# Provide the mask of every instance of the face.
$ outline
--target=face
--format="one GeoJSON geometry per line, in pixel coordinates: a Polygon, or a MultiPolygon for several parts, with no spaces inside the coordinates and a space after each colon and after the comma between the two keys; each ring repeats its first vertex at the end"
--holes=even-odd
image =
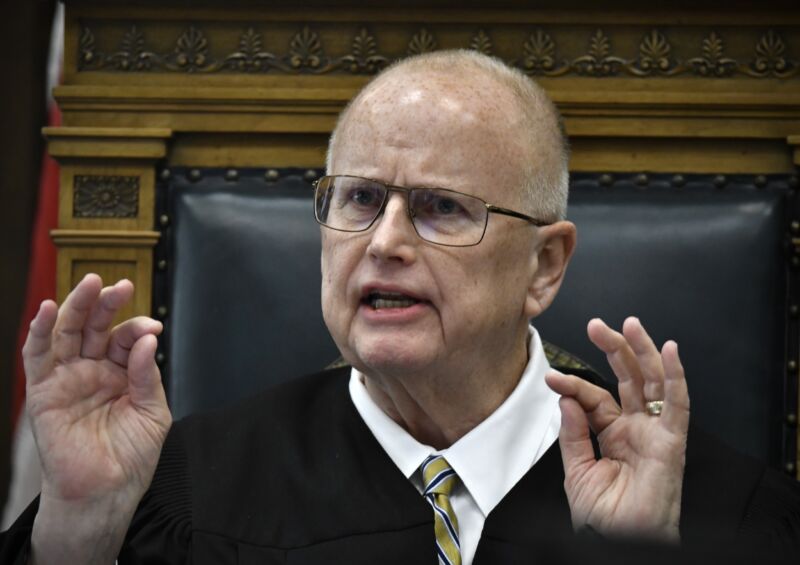
{"type": "MultiPolygon", "coordinates": [[[[526,335],[528,319],[538,312],[530,290],[539,266],[538,253],[545,244],[537,229],[525,221],[491,213],[483,241],[475,247],[446,247],[423,241],[416,233],[407,212],[406,195],[392,191],[382,216],[366,232],[346,233],[322,228],[322,302],[324,319],[344,358],[366,374],[432,371],[463,366],[493,365],[518,349],[526,335]]],[[[352,110],[334,148],[329,174],[345,174],[376,179],[392,185],[449,188],[480,197],[490,203],[536,215],[524,207],[517,193],[524,150],[515,132],[518,125],[511,96],[490,82],[468,86],[447,78],[407,76],[403,80],[388,78],[373,87],[352,110]]]]}

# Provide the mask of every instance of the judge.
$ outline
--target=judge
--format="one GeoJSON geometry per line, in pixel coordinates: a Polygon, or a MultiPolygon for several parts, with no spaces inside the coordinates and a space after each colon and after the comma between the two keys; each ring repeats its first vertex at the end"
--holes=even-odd
{"type": "Polygon", "coordinates": [[[134,291],[128,280],[104,288],[96,275],[85,276],[61,306],[46,300],[32,323],[24,350],[28,408],[43,467],[42,494],[5,536],[3,554],[22,563],[263,563],[469,563],[532,562],[554,543],[563,545],[576,533],[615,539],[621,536],[677,545],[697,540],[769,544],[798,535],[798,491],[754,462],[689,432],[689,396],[675,341],[657,348],[636,318],[628,318],[619,332],[593,319],[587,337],[605,352],[618,381],[608,391],[591,375],[574,376],[550,369],[532,320],[555,299],[576,242],[576,227],[566,220],[568,150],[556,108],[541,89],[521,73],[481,54],[460,51],[429,54],[404,60],[375,78],[345,109],[330,140],[327,175],[316,185],[315,212],[322,234],[322,305],[325,322],[349,367],[300,378],[222,412],[189,417],[173,426],[154,357],[160,322],[139,316],[111,329],[111,321],[134,291]]]}

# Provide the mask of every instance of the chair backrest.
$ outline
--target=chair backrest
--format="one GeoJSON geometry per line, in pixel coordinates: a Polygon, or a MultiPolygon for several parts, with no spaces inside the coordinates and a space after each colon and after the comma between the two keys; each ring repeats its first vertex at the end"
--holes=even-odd
{"type": "Polygon", "coordinates": [[[323,323],[320,304],[320,236],[311,208],[313,190],[297,171],[285,171],[275,183],[266,181],[263,172],[246,171],[234,182],[226,181],[221,170],[204,170],[199,178],[186,171],[175,171],[169,182],[165,201],[171,220],[162,252],[167,254],[170,267],[157,278],[153,291],[166,293],[166,300],[155,300],[169,306],[164,343],[167,392],[174,413],[177,417],[222,405],[294,376],[319,371],[339,355],[323,323]]]}
{"type": "Polygon", "coordinates": [[[796,397],[787,396],[787,271],[789,256],[786,248],[788,189],[784,179],[774,179],[762,188],[755,188],[752,177],[729,178],[723,188],[716,187],[713,177],[693,176],[676,188],[668,175],[650,178],[646,189],[625,177],[605,188],[594,178],[584,174],[572,180],[570,218],[578,227],[578,246],[561,291],[552,307],[535,323],[546,338],[576,354],[606,376],[614,378],[602,354],[587,340],[585,326],[592,317],[601,317],[618,329],[627,315],[638,315],[659,346],[669,339],[677,340],[689,383],[694,421],[738,448],[779,467],[784,455],[793,455],[793,436],[786,427],[787,402],[794,405],[796,397]]]}
{"type": "MultiPolygon", "coordinates": [[[[583,174],[573,178],[569,216],[578,225],[579,244],[563,288],[552,308],[535,322],[544,338],[583,358],[603,374],[613,378],[603,358],[586,339],[585,326],[590,317],[599,316],[618,327],[626,315],[638,314],[657,341],[677,339],[688,374],[695,421],[731,444],[776,466],[795,458],[795,436],[785,422],[786,413],[796,410],[797,393],[787,389],[787,217],[798,212],[785,178],[771,177],[757,189],[753,176],[724,179],[692,174],[678,180],[670,176],[608,178],[583,174]]],[[[169,398],[176,417],[221,405],[280,381],[323,368],[338,355],[320,317],[319,229],[312,216],[310,180],[321,171],[173,170],[160,188],[161,209],[172,219],[157,255],[169,266],[157,274],[154,289],[156,303],[168,305],[162,351],[169,398]]]]}

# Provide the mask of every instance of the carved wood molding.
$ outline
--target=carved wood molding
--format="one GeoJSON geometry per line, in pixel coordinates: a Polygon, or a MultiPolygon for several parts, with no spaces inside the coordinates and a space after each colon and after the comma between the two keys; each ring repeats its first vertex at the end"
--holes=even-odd
{"type": "Polygon", "coordinates": [[[374,74],[391,62],[405,56],[451,47],[467,48],[498,56],[529,75],[549,77],[574,76],[601,77],[658,77],[691,76],[705,78],[747,77],[752,79],[800,77],[800,58],[785,37],[787,32],[796,38],[797,27],[755,29],[741,28],[697,30],[691,27],[662,29],[656,27],[608,26],[592,29],[588,26],[517,26],[477,27],[471,24],[451,24],[440,29],[431,25],[412,27],[408,24],[379,24],[391,39],[384,48],[378,34],[367,26],[351,25],[354,31],[342,50],[343,28],[325,24],[301,26],[282,47],[277,40],[280,33],[264,25],[242,24],[235,41],[231,41],[231,29],[223,30],[213,24],[184,24],[182,31],[170,41],[171,47],[160,49],[150,43],[151,34],[164,42],[163,32],[149,29],[154,23],[117,22],[114,26],[85,20],[80,23],[77,59],[78,72],[99,71],[126,73],[171,73],[374,74]],[[503,45],[495,45],[494,37],[501,35],[503,45]],[[507,41],[513,36],[518,39],[516,46],[507,41]],[[326,43],[336,44],[335,49],[326,49],[326,43]],[[396,39],[405,33],[406,41],[396,39]]]}
{"type": "Polygon", "coordinates": [[[87,230],[65,229],[54,229],[49,233],[57,246],[61,247],[68,246],[103,247],[150,248],[155,246],[161,236],[160,232],[154,231],[110,230],[87,230]]]}
{"type": "Polygon", "coordinates": [[[139,210],[139,199],[140,177],[136,176],[100,175],[76,175],[74,179],[73,200],[73,217],[80,218],[136,218],[139,210]]]}
{"type": "Polygon", "coordinates": [[[152,160],[163,158],[166,154],[166,140],[172,136],[172,130],[165,128],[74,127],[43,127],[42,132],[48,142],[48,151],[51,156],[58,158],[118,158],[152,160]]]}

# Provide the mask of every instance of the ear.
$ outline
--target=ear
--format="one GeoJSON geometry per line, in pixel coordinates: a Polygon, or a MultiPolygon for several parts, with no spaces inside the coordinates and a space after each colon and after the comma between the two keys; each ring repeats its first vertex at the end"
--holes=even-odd
{"type": "Polygon", "coordinates": [[[538,316],[551,304],[559,289],[565,274],[567,265],[575,248],[577,237],[575,224],[567,221],[560,221],[553,224],[539,228],[537,253],[532,266],[534,270],[528,290],[525,307],[527,316],[531,318],[538,316]]]}

